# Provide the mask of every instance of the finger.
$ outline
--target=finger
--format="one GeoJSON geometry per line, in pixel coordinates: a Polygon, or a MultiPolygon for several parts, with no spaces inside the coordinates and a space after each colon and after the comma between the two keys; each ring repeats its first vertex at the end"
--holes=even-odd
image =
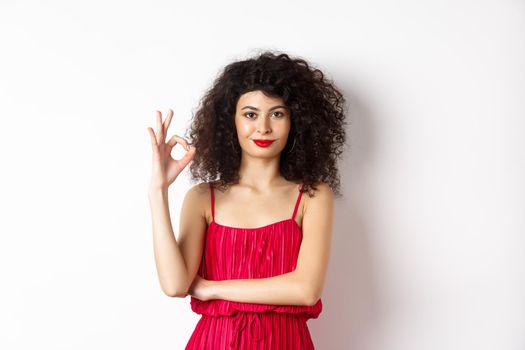
{"type": "Polygon", "coordinates": [[[174,147],[177,143],[177,135],[173,135],[166,144],[170,146],[170,147],[174,147]]]}
{"type": "Polygon", "coordinates": [[[172,109],[170,109],[167,117],[164,123],[164,131],[167,136],[167,131],[171,122],[173,115],[174,114],[172,109]]]}
{"type": "Polygon", "coordinates": [[[195,148],[191,148],[180,160],[178,160],[179,165],[183,168],[185,168],[187,165],[193,158],[195,154],[195,148]]]}
{"type": "Polygon", "coordinates": [[[148,127],[148,132],[150,136],[151,144],[154,150],[157,146],[157,142],[154,131],[153,130],[151,127],[148,127]]]}
{"type": "Polygon", "coordinates": [[[190,151],[191,149],[189,144],[186,139],[185,139],[181,137],[180,138],[179,144],[180,143],[181,143],[185,149],[186,151],[190,151]]]}
{"type": "Polygon", "coordinates": [[[170,147],[174,147],[177,143],[181,144],[188,152],[190,149],[188,143],[185,139],[177,135],[173,135],[168,142],[168,145],[170,145],[170,147]]]}
{"type": "Polygon", "coordinates": [[[164,142],[164,134],[162,124],[162,116],[161,112],[157,110],[156,113],[157,111],[157,143],[160,144],[164,142]]]}
{"type": "Polygon", "coordinates": [[[178,143],[182,144],[184,148],[188,151],[190,150],[189,145],[186,139],[182,137],[177,136],[178,138],[178,143]]]}

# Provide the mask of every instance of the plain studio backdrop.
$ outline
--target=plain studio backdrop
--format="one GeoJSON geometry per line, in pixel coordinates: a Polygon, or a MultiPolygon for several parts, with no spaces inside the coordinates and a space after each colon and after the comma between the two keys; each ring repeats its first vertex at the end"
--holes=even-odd
{"type": "MultiPolygon", "coordinates": [[[[151,149],[147,126],[155,126],[155,110],[175,112],[169,135],[183,135],[203,94],[224,65],[270,48],[305,58],[336,82],[348,100],[348,148],[340,164],[343,197],[336,199],[331,261],[323,294],[323,313],[308,323],[316,348],[368,350],[519,350],[525,349],[525,114],[525,4],[521,1],[264,1],[201,1],[190,3],[170,1],[1,1],[0,6],[0,150],[1,154],[0,285],[0,349],[183,349],[199,317],[190,310],[189,298],[169,298],[161,292],[154,263],[150,211],[147,194],[151,168],[151,149]]],[[[176,234],[182,198],[191,185],[187,167],[170,189],[170,209],[176,234]]],[[[179,159],[184,151],[178,145],[172,154],[179,159]]]]}

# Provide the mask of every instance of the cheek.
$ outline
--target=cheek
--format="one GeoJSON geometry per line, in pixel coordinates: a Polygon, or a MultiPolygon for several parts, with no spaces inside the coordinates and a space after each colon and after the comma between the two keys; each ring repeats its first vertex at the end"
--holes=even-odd
{"type": "Polygon", "coordinates": [[[236,121],[236,128],[239,135],[249,135],[251,132],[251,126],[249,123],[240,121],[236,121]]]}
{"type": "Polygon", "coordinates": [[[281,125],[280,130],[282,135],[286,135],[289,134],[291,126],[289,121],[286,121],[281,125]]]}

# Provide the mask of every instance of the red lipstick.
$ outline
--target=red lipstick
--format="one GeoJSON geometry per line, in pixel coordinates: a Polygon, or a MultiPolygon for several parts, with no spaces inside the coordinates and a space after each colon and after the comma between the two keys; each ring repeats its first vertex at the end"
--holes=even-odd
{"type": "Polygon", "coordinates": [[[256,145],[260,147],[267,147],[271,145],[274,141],[275,140],[266,140],[260,139],[257,139],[253,140],[256,145]]]}

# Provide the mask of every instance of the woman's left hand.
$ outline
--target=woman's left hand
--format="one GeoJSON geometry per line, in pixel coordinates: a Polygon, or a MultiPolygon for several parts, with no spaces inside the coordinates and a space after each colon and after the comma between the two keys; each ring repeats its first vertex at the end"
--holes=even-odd
{"type": "Polygon", "coordinates": [[[199,275],[197,273],[187,293],[198,299],[205,301],[213,299],[213,290],[212,281],[204,279],[199,275]]]}

